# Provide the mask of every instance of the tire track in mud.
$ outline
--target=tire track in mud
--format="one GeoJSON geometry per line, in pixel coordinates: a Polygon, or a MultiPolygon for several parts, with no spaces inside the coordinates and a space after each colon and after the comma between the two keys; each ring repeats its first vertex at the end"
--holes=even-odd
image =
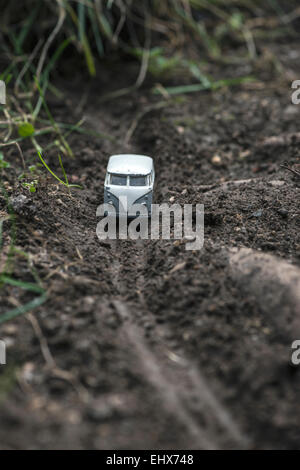
{"type": "Polygon", "coordinates": [[[231,448],[247,448],[251,447],[250,441],[241,431],[226,409],[219,401],[199,369],[192,362],[182,355],[178,356],[167,343],[165,338],[169,336],[169,330],[167,325],[157,325],[155,317],[148,307],[144,297],[145,287],[144,273],[147,268],[147,242],[138,240],[133,248],[127,243],[116,241],[112,251],[114,258],[112,270],[112,281],[119,294],[112,304],[120,317],[126,336],[131,348],[135,351],[146,380],[156,391],[160,397],[163,408],[174,416],[185,428],[191,438],[191,447],[206,449],[231,448]],[[145,330],[141,324],[151,323],[151,345],[145,339],[145,330]],[[137,299],[127,301],[126,294],[137,291],[137,299]],[[126,275],[122,274],[126,266],[126,275]]]}
{"type": "MultiPolygon", "coordinates": [[[[183,356],[182,352],[178,355],[168,343],[167,339],[170,335],[171,329],[166,325],[158,324],[155,316],[151,311],[145,297],[146,289],[144,273],[146,273],[148,265],[149,241],[142,240],[132,241],[125,241],[117,240],[111,243],[111,254],[113,261],[110,276],[118,294],[112,304],[119,315],[129,345],[135,352],[146,381],[156,390],[164,409],[171,414],[184,426],[190,437],[192,447],[206,449],[231,448],[247,448],[252,447],[249,438],[244,435],[228,411],[218,399],[199,368],[188,358],[183,356]]],[[[159,159],[160,177],[157,181],[155,190],[158,194],[162,193],[161,181],[164,175],[168,175],[169,169],[165,164],[164,160],[159,159]]],[[[145,153],[138,142],[130,150],[134,153],[145,153]]],[[[178,174],[180,174],[180,169],[177,164],[178,174]]]]}

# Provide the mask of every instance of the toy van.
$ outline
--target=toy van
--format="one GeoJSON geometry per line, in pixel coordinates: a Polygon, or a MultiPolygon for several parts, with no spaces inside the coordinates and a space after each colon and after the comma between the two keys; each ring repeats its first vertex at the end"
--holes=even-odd
{"type": "Polygon", "coordinates": [[[133,204],[142,204],[147,210],[148,217],[151,216],[151,209],[153,194],[153,190],[155,175],[153,159],[149,156],[129,154],[111,155],[108,163],[104,186],[104,203],[112,205],[115,209],[114,213],[118,216],[124,213],[128,217],[134,217],[144,214],[136,211],[133,204]],[[120,205],[126,195],[127,207],[120,206],[120,205]]]}

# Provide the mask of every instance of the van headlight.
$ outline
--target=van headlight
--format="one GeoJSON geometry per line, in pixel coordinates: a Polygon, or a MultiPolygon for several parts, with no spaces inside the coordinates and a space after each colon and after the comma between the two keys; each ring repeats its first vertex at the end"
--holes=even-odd
{"type": "Polygon", "coordinates": [[[111,193],[107,191],[106,190],[104,201],[105,202],[111,205],[115,205],[114,206],[118,211],[119,206],[119,202],[118,198],[111,193]]]}
{"type": "Polygon", "coordinates": [[[148,194],[145,195],[135,201],[134,204],[140,204],[146,206],[148,205],[148,194]]]}

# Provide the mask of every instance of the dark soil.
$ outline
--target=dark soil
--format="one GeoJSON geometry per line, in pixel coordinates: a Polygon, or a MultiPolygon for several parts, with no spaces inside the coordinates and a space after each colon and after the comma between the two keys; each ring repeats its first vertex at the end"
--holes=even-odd
{"type": "MultiPolygon", "coordinates": [[[[111,77],[101,78],[102,82],[90,85],[84,108],[86,127],[110,135],[113,140],[75,134],[69,139],[76,159],[63,158],[71,182],[83,185],[83,190],[72,189],[71,194],[43,171],[37,192],[32,194],[16,182],[17,169],[5,170],[6,189],[17,216],[17,247],[25,251],[48,293],[48,300],[34,312],[0,326],[0,336],[8,345],[8,364],[0,368],[0,448],[158,449],[163,448],[300,448],[300,369],[290,366],[291,342],[300,338],[299,319],[300,314],[299,285],[300,280],[299,199],[300,177],[279,166],[286,160],[295,169],[299,161],[299,107],[291,104],[290,78],[297,77],[299,65],[288,52],[299,47],[280,45],[276,53],[286,71],[286,79],[276,74],[269,63],[262,61],[256,72],[259,82],[211,93],[195,94],[173,101],[162,109],[152,109],[137,121],[132,137],[127,133],[140,112],[160,100],[145,89],[104,103],[100,98],[111,77]],[[103,200],[103,183],[109,154],[131,152],[154,156],[156,172],[155,202],[203,203],[205,207],[205,241],[202,251],[186,251],[184,241],[158,240],[100,242],[96,235],[96,209],[103,200]],[[27,199],[16,199],[22,193],[27,199]]],[[[51,109],[59,122],[76,122],[82,114],[79,103],[85,103],[75,84],[63,83],[65,102],[52,101],[51,109]]],[[[0,313],[30,300],[35,295],[5,284],[2,289],[0,313]]],[[[34,281],[26,258],[20,254],[15,258],[14,277],[24,281],[34,281]]],[[[10,221],[4,223],[4,254],[10,242],[10,221]]],[[[50,165],[58,170],[56,149],[45,154],[50,165]]],[[[17,152],[10,149],[6,157],[16,169],[17,152]]],[[[37,156],[29,149],[24,151],[27,161],[35,161],[37,156]]],[[[7,208],[3,197],[0,201],[1,216],[5,216],[7,208]]],[[[115,89],[124,85],[121,73],[115,89]]]]}

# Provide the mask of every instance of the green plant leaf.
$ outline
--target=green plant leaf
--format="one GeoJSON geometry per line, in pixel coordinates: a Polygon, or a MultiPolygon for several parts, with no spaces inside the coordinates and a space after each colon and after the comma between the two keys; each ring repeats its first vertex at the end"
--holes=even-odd
{"type": "Polygon", "coordinates": [[[10,166],[10,164],[4,160],[4,156],[2,152],[0,152],[0,168],[9,168],[10,166]]]}
{"type": "Polygon", "coordinates": [[[18,133],[20,137],[24,137],[23,138],[32,136],[35,132],[35,130],[34,126],[30,123],[24,122],[18,128],[18,133]]]}
{"type": "Polygon", "coordinates": [[[243,16],[240,12],[237,12],[233,13],[229,20],[230,25],[232,28],[237,30],[241,28],[243,24],[243,16]]]}

